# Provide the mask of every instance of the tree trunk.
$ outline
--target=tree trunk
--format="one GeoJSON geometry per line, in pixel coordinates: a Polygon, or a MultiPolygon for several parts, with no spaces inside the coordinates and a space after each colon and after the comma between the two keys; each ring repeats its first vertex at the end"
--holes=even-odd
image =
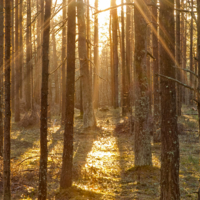
{"type": "Polygon", "coordinates": [[[114,108],[114,77],[113,62],[113,47],[112,36],[111,31],[112,27],[111,12],[110,10],[110,16],[109,29],[110,45],[110,74],[111,78],[110,76],[111,82],[110,86],[111,90],[111,104],[114,108]]]}
{"type": "MultiPolygon", "coordinates": [[[[121,46],[121,50],[122,66],[122,96],[121,94],[122,98],[122,116],[125,116],[126,114],[126,105],[127,107],[126,102],[127,98],[126,97],[126,89],[125,91],[126,83],[126,76],[125,59],[125,43],[124,39],[125,41],[124,26],[124,8],[122,5],[121,10],[121,23],[122,35],[121,40],[122,38],[121,46]]],[[[124,0],[121,0],[121,4],[125,3],[124,2],[124,0]]]]}
{"type": "Polygon", "coordinates": [[[30,0],[27,0],[27,28],[26,45],[26,71],[25,76],[26,82],[25,87],[26,87],[25,91],[26,99],[26,106],[27,110],[30,110],[31,108],[31,72],[32,68],[31,53],[32,46],[31,41],[31,4],[30,0]]]}
{"type": "Polygon", "coordinates": [[[41,12],[40,13],[40,14],[37,19],[37,61],[36,72],[38,75],[37,79],[36,77],[35,96],[34,94],[35,98],[35,99],[38,104],[40,104],[40,94],[41,88],[40,90],[41,84],[40,85],[41,80],[40,76],[41,72],[41,47],[42,49],[41,40],[41,14],[42,16],[41,9],[41,0],[37,0],[37,13],[41,12]]]}
{"type": "MultiPolygon", "coordinates": [[[[182,22],[183,26],[182,33],[183,37],[182,50],[182,68],[186,69],[186,54],[187,56],[186,51],[186,33],[187,23],[185,21],[184,14],[182,11],[182,22]]],[[[186,103],[186,97],[187,89],[183,87],[182,90],[182,101],[185,105],[186,103]]],[[[186,82],[186,78],[187,79],[183,74],[182,78],[183,82],[186,82]]]]}
{"type": "MultiPolygon", "coordinates": [[[[181,49],[180,26],[180,12],[177,10],[176,11],[176,66],[179,68],[181,68],[181,49]]],[[[178,83],[177,85],[177,115],[180,116],[181,116],[181,87],[178,83]]],[[[177,69],[176,75],[177,79],[177,80],[181,81],[181,73],[180,69],[177,69]]],[[[176,9],[181,9],[180,8],[180,0],[176,0],[176,9]]]]}
{"type": "MultiPolygon", "coordinates": [[[[112,21],[112,36],[113,42],[112,40],[113,50],[113,55],[112,53],[113,59],[113,69],[114,75],[113,73],[114,79],[114,107],[115,109],[118,108],[119,104],[118,106],[118,39],[117,32],[118,22],[117,9],[113,9],[112,11],[111,9],[112,21]]],[[[111,6],[115,6],[116,4],[116,0],[111,0],[111,6]]]]}
{"type": "MultiPolygon", "coordinates": [[[[66,56],[66,26],[64,26],[62,30],[62,61],[64,61],[63,63],[62,66],[62,114],[61,112],[62,116],[61,115],[62,119],[62,124],[65,120],[65,104],[66,100],[65,102],[66,92],[66,77],[65,79],[66,75],[66,61],[65,61],[64,60],[66,56]]],[[[63,21],[65,21],[67,16],[66,11],[66,6],[64,6],[63,9],[63,21]]],[[[63,0],[63,5],[67,5],[66,0],[63,0]]]]}
{"type": "Polygon", "coordinates": [[[84,126],[85,128],[92,127],[96,126],[96,122],[94,112],[92,98],[92,91],[90,79],[88,63],[87,56],[86,35],[86,30],[84,13],[83,0],[78,0],[77,3],[78,24],[79,36],[79,42],[78,47],[79,51],[80,67],[81,71],[82,87],[83,97],[82,95],[83,101],[83,120],[84,126]]]}
{"type": "Polygon", "coordinates": [[[19,21],[19,54],[20,52],[19,59],[19,84],[20,90],[19,88],[20,92],[20,98],[22,98],[23,94],[22,95],[23,87],[22,77],[23,65],[23,0],[20,0],[20,6],[19,21]]]}
{"type": "MultiPolygon", "coordinates": [[[[126,101],[126,113],[129,112],[133,112],[131,111],[130,100],[130,86],[131,68],[131,33],[131,10],[130,6],[126,6],[126,63],[125,68],[126,66],[125,73],[126,73],[125,77],[125,81],[126,87],[125,85],[126,101]]],[[[130,3],[130,0],[127,0],[127,3],[130,3]]]]}
{"type": "MultiPolygon", "coordinates": [[[[152,15],[153,21],[153,55],[155,59],[154,59],[153,63],[153,67],[154,77],[153,75],[154,81],[153,79],[154,85],[154,130],[153,139],[154,143],[160,142],[161,140],[161,135],[159,130],[160,126],[160,115],[159,108],[160,103],[159,88],[159,81],[158,76],[155,75],[159,73],[158,58],[158,25],[157,27],[158,20],[157,7],[155,6],[152,7],[152,11],[153,17],[152,15]]],[[[157,0],[155,2],[156,6],[157,4],[157,0]]]]}
{"type": "MultiPolygon", "coordinates": [[[[190,71],[194,71],[193,66],[193,19],[192,15],[193,9],[193,0],[191,0],[191,18],[190,33],[190,71]]],[[[193,102],[194,94],[192,90],[189,91],[190,96],[189,101],[190,101],[189,104],[192,105],[193,105],[193,102]]],[[[190,72],[190,86],[194,87],[192,86],[194,86],[193,76],[190,72]]]]}
{"type": "MultiPolygon", "coordinates": [[[[98,15],[95,15],[94,28],[94,90],[93,88],[94,94],[94,108],[98,108],[99,102],[98,103],[99,99],[99,76],[98,78],[99,70],[99,49],[98,44],[99,46],[98,42],[99,38],[97,37],[99,37],[98,30],[98,15]]],[[[98,11],[98,0],[95,0],[95,7],[98,11]]]]}
{"type": "MultiPolygon", "coordinates": [[[[160,184],[161,186],[161,199],[180,200],[179,179],[179,144],[177,128],[176,103],[176,97],[175,82],[167,79],[161,78],[161,89],[162,93],[161,98],[161,113],[162,117],[161,128],[161,140],[162,144],[161,149],[161,180],[160,184]]],[[[174,67],[175,63],[174,59],[175,57],[175,37],[174,33],[175,29],[174,14],[174,0],[160,0],[160,37],[162,42],[160,51],[161,55],[161,74],[168,77],[175,78],[175,71],[174,67]]]]}
{"type": "Polygon", "coordinates": [[[4,84],[5,90],[5,107],[4,126],[4,143],[3,162],[4,166],[3,171],[4,169],[3,178],[3,199],[5,200],[9,200],[11,199],[10,180],[10,137],[11,115],[10,98],[10,63],[10,50],[11,46],[10,29],[11,23],[10,25],[11,17],[11,0],[7,0],[6,2],[5,0],[5,86],[4,84]]]}
{"type": "Polygon", "coordinates": [[[197,44],[198,48],[197,50],[198,66],[198,108],[197,106],[198,110],[198,115],[199,131],[199,141],[200,139],[200,0],[197,0],[197,40],[198,46],[197,44]]]}
{"type": "Polygon", "coordinates": [[[146,38],[147,32],[147,23],[145,20],[144,16],[148,11],[147,6],[145,1],[137,1],[135,4],[134,14],[135,28],[135,74],[137,91],[135,105],[135,124],[134,129],[135,143],[134,148],[135,146],[135,166],[141,166],[152,165],[151,145],[150,134],[148,127],[149,105],[148,85],[147,74],[146,58],[147,52],[144,51],[145,49],[147,37],[146,38]]]}
{"type": "Polygon", "coordinates": [[[68,21],[67,42],[67,69],[66,90],[66,100],[65,121],[64,142],[63,159],[61,176],[60,185],[60,189],[67,189],[67,188],[72,186],[72,178],[73,156],[73,136],[74,114],[74,104],[75,82],[75,37],[76,25],[75,18],[76,12],[75,10],[76,2],[72,0],[69,1],[68,12],[68,21]]]}
{"type": "MultiPolygon", "coordinates": [[[[14,104],[15,98],[15,93],[14,95],[15,89],[15,73],[14,62],[15,64],[14,60],[15,52],[14,45],[15,41],[14,36],[16,34],[11,34],[12,36],[11,35],[12,45],[11,43],[12,48],[10,49],[12,49],[11,60],[11,106],[12,114],[14,114],[14,110],[15,106],[14,104]]],[[[11,21],[12,31],[10,32],[14,33],[14,9],[15,11],[14,6],[14,0],[11,0],[11,9],[12,7],[11,16],[11,21]]]]}
{"type": "MultiPolygon", "coordinates": [[[[57,50],[56,41],[55,32],[52,33],[53,47],[53,63],[54,69],[56,69],[58,64],[57,59],[57,50]]],[[[59,104],[59,94],[58,79],[58,70],[56,70],[54,75],[55,89],[55,103],[58,104],[59,104]]]]}
{"type": "Polygon", "coordinates": [[[49,60],[49,46],[50,26],[51,6],[51,0],[45,0],[45,11],[43,27],[43,35],[42,56],[42,78],[41,99],[41,105],[40,126],[40,162],[39,179],[38,200],[46,200],[47,196],[47,162],[48,158],[47,141],[47,121],[48,101],[48,82],[49,74],[48,76],[49,60]]]}
{"type": "Polygon", "coordinates": [[[4,20],[3,11],[4,5],[3,0],[0,0],[0,45],[0,73],[1,77],[0,82],[0,157],[3,157],[3,105],[2,101],[3,91],[3,72],[4,56],[4,45],[3,47],[4,41],[4,31],[3,33],[4,25],[4,20]]]}
{"type": "Polygon", "coordinates": [[[15,0],[15,122],[19,122],[20,120],[20,108],[19,104],[20,104],[20,73],[19,58],[20,54],[19,55],[18,42],[18,9],[18,0],[15,0]]]}

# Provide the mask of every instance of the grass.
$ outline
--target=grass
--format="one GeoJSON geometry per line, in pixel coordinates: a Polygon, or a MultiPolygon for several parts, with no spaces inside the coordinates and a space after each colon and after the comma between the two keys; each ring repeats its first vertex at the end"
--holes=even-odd
{"type": "MultiPolygon", "coordinates": [[[[100,199],[105,200],[130,200],[134,199],[147,200],[154,200],[159,199],[160,188],[159,184],[160,180],[160,144],[152,144],[152,151],[153,167],[148,166],[139,168],[134,167],[134,136],[128,131],[127,122],[123,124],[124,120],[120,115],[121,113],[119,109],[115,110],[109,108],[108,112],[96,110],[98,128],[94,130],[84,130],[82,126],[82,119],[80,119],[78,110],[75,111],[74,155],[73,180],[73,187],[65,191],[59,192],[59,185],[62,159],[63,141],[63,126],[60,126],[60,120],[58,116],[53,118],[52,122],[49,123],[48,144],[49,151],[48,166],[48,199],[90,200],[95,200],[100,199]],[[56,123],[53,122],[57,119],[56,123]]],[[[11,144],[11,183],[12,199],[37,199],[39,164],[39,127],[37,126],[25,129],[12,122],[11,144]]],[[[182,111],[183,115],[177,120],[184,125],[184,130],[190,130],[179,136],[180,142],[180,181],[181,199],[197,199],[196,192],[198,188],[198,181],[200,177],[200,172],[199,159],[200,149],[198,133],[193,131],[199,129],[195,115],[187,115],[191,112],[191,108],[184,106],[182,111]]],[[[2,180],[3,164],[2,159],[0,159],[0,200],[2,193],[2,180]]]]}

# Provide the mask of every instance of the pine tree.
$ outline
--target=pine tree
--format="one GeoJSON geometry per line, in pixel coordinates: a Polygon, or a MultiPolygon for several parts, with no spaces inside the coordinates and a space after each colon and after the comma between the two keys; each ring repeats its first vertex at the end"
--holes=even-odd
{"type": "Polygon", "coordinates": [[[38,200],[45,200],[47,197],[47,162],[48,158],[47,141],[47,121],[48,101],[48,82],[49,76],[48,72],[49,66],[49,47],[50,27],[51,6],[51,0],[45,0],[45,11],[43,27],[43,35],[42,56],[42,78],[41,99],[41,105],[40,126],[40,162],[39,179],[38,200]]]}
{"type": "MultiPolygon", "coordinates": [[[[179,180],[179,144],[177,128],[176,103],[176,97],[175,82],[170,80],[166,78],[161,78],[161,89],[162,93],[161,98],[161,119],[162,117],[161,126],[161,180],[160,184],[161,186],[161,199],[167,199],[178,200],[180,199],[179,180]]],[[[168,77],[175,78],[175,67],[174,69],[175,61],[175,37],[174,33],[175,29],[174,14],[174,0],[160,0],[160,36],[161,46],[160,50],[161,58],[160,69],[161,67],[161,74],[168,77]]]]}

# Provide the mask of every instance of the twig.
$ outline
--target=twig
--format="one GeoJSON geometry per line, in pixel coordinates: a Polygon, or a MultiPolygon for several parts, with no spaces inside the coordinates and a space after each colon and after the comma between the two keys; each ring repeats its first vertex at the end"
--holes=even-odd
{"type": "Polygon", "coordinates": [[[94,73],[93,74],[97,76],[101,79],[107,81],[109,81],[105,79],[98,75],[99,74],[94,73]]]}
{"type": "Polygon", "coordinates": [[[23,160],[18,164],[17,165],[17,166],[21,165],[24,161],[34,158],[39,157],[41,156],[31,156],[33,157],[29,157],[23,160]]]}
{"type": "Polygon", "coordinates": [[[157,59],[148,51],[147,50],[147,55],[148,55],[155,60],[157,59]]]}
{"type": "Polygon", "coordinates": [[[78,77],[75,81],[76,82],[82,77],[84,76],[82,75],[78,77]]]}

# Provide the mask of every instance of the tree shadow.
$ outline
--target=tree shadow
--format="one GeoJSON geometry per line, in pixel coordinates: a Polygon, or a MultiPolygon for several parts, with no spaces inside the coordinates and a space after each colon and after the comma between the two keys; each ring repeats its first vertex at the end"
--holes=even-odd
{"type": "Polygon", "coordinates": [[[103,195],[92,191],[84,190],[75,186],[72,187],[55,195],[55,200],[67,200],[74,199],[74,197],[76,197],[75,199],[87,200],[90,199],[90,200],[101,199],[103,195]]]}
{"type": "Polygon", "coordinates": [[[146,199],[152,199],[156,197],[158,197],[159,191],[159,184],[160,170],[159,168],[154,166],[152,167],[147,167],[149,166],[138,168],[140,167],[134,167],[134,137],[133,133],[130,133],[129,124],[125,119],[124,122],[116,125],[114,135],[116,138],[119,151],[120,155],[119,161],[121,170],[121,182],[120,180],[121,189],[119,194],[116,194],[116,200],[146,199]]]}

